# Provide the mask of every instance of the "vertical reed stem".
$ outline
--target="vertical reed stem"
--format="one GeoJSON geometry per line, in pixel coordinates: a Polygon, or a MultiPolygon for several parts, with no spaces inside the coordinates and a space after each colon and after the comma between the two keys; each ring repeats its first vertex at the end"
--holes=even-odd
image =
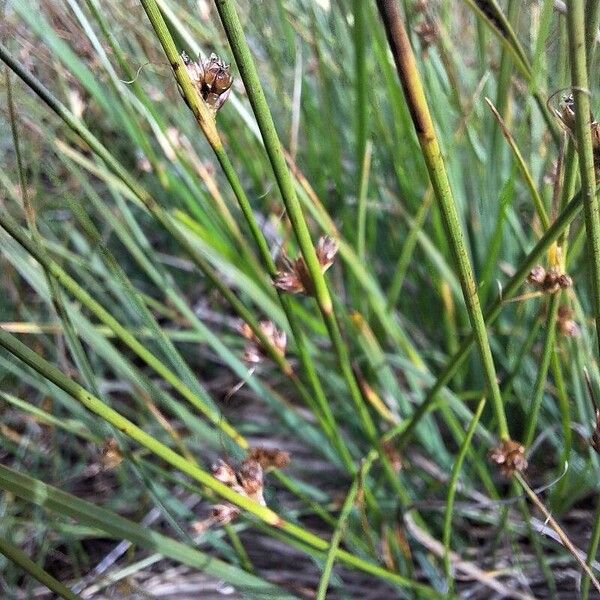
{"type": "Polygon", "coordinates": [[[460,223],[459,217],[452,193],[416,63],[409,39],[401,17],[397,2],[393,0],[377,0],[379,9],[398,72],[432,185],[444,222],[447,237],[454,256],[466,306],[498,425],[500,437],[505,440],[510,437],[493,359],[476,285],[460,223]]]}

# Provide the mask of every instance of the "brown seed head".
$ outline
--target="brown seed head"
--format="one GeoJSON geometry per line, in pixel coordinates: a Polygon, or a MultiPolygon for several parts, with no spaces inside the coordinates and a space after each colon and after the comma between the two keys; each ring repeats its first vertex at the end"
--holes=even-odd
{"type": "Polygon", "coordinates": [[[220,459],[212,467],[212,473],[215,478],[222,483],[229,486],[235,485],[237,481],[236,475],[234,469],[227,463],[220,459]]]}
{"type": "Polygon", "coordinates": [[[426,18],[414,27],[415,32],[421,40],[422,48],[424,53],[436,42],[439,36],[439,28],[433,19],[429,18],[426,18]]]}
{"type": "Polygon", "coordinates": [[[258,462],[264,470],[272,468],[282,469],[288,466],[290,462],[290,456],[288,452],[283,451],[276,449],[272,449],[261,447],[257,447],[255,448],[251,448],[248,454],[248,459],[250,459],[258,462]]]}
{"type": "MultiPolygon", "coordinates": [[[[262,346],[261,342],[247,323],[243,323],[239,328],[240,333],[249,341],[244,350],[244,361],[251,363],[260,363],[267,354],[266,350],[262,346]]],[[[278,330],[271,321],[264,320],[259,323],[262,333],[281,356],[285,356],[287,341],[287,337],[286,332],[278,330]]]]}
{"type": "Polygon", "coordinates": [[[546,271],[542,265],[536,265],[530,272],[526,280],[530,283],[541,285],[544,281],[546,276],[546,271]]]}
{"type": "Polygon", "coordinates": [[[572,287],[573,281],[572,283],[572,279],[567,273],[563,273],[558,276],[557,281],[558,286],[562,289],[566,289],[567,288],[572,287]]]}
{"type": "Polygon", "coordinates": [[[230,73],[230,65],[226,64],[214,53],[205,61],[193,61],[184,53],[182,53],[182,58],[192,81],[202,99],[214,110],[218,110],[228,98],[233,79],[230,73]]]}
{"type": "Polygon", "coordinates": [[[294,294],[305,293],[305,288],[298,274],[295,269],[295,261],[291,270],[286,270],[282,269],[278,271],[273,281],[274,285],[283,292],[294,294]]]}
{"type": "Polygon", "coordinates": [[[522,472],[527,468],[528,464],[524,454],[524,448],[520,443],[510,440],[503,440],[500,445],[492,449],[489,454],[490,460],[498,466],[503,475],[507,476],[511,476],[516,472],[522,472]]]}
{"type": "Polygon", "coordinates": [[[548,271],[542,284],[543,289],[547,291],[552,291],[558,287],[558,280],[560,276],[560,272],[555,267],[551,267],[548,271]]]}
{"type": "Polygon", "coordinates": [[[215,524],[220,525],[225,525],[231,522],[240,514],[240,510],[232,504],[217,504],[212,507],[212,519],[215,524]]]}
{"type": "Polygon", "coordinates": [[[544,292],[553,293],[561,289],[565,289],[571,287],[573,283],[571,277],[566,273],[561,272],[558,268],[553,267],[546,271],[542,265],[536,265],[530,272],[527,278],[527,281],[541,288],[544,292]]]}
{"type": "Polygon", "coordinates": [[[287,344],[287,336],[285,332],[277,329],[275,325],[270,321],[264,320],[259,323],[264,335],[281,355],[284,356],[287,344]]]}
{"type": "Polygon", "coordinates": [[[572,130],[575,125],[575,104],[573,94],[569,94],[568,96],[564,96],[560,112],[560,116],[563,122],[567,128],[572,130]]]}
{"type": "Polygon", "coordinates": [[[101,462],[104,469],[113,469],[121,463],[123,459],[117,440],[113,437],[106,439],[101,450],[101,462]]]}
{"type": "Polygon", "coordinates": [[[322,236],[318,241],[316,248],[316,253],[323,272],[325,272],[332,265],[339,248],[337,240],[330,236],[322,236]]]}
{"type": "Polygon", "coordinates": [[[263,487],[263,471],[261,465],[256,460],[250,459],[246,459],[241,465],[237,474],[239,483],[249,496],[254,494],[263,487]]]}
{"type": "MultiPolygon", "coordinates": [[[[282,265],[274,279],[274,285],[279,289],[285,292],[295,294],[303,293],[309,295],[314,295],[314,287],[313,282],[303,257],[300,256],[293,260],[284,255],[281,261],[282,265]]],[[[332,236],[322,236],[319,240],[315,249],[316,254],[323,273],[327,271],[333,263],[336,254],[338,250],[338,243],[332,236]]]]}
{"type": "Polygon", "coordinates": [[[561,305],[558,310],[557,321],[557,326],[561,334],[570,337],[579,337],[581,332],[579,327],[575,320],[572,319],[573,312],[567,305],[561,305]]]}
{"type": "Polygon", "coordinates": [[[558,309],[558,318],[561,319],[566,319],[571,318],[572,314],[572,311],[569,306],[565,305],[561,305],[558,309]]]}

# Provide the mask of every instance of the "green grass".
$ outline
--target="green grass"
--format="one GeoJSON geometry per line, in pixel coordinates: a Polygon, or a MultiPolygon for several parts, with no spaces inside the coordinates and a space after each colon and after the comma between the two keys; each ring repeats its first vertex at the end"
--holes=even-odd
{"type": "Polygon", "coordinates": [[[489,590],[540,598],[574,593],[581,572],[583,596],[594,593],[600,525],[597,455],[587,442],[596,420],[583,369],[598,390],[599,274],[595,144],[589,116],[598,106],[594,66],[598,2],[570,1],[566,16],[551,2],[438,2],[287,0],[146,0],[125,2],[89,0],[9,0],[4,6],[6,29],[0,52],[7,73],[2,77],[0,246],[3,280],[0,322],[0,564],[2,597],[25,598],[42,584],[69,599],[89,588],[120,590],[181,564],[183,578],[199,571],[249,597],[361,597],[367,588],[378,597],[428,598],[472,592],[481,576],[489,590]],[[209,469],[218,457],[238,465],[250,448],[265,445],[291,452],[291,465],[265,475],[265,507],[218,481],[209,469]],[[232,64],[233,94],[215,115],[194,88],[180,55],[216,54],[232,64]],[[304,261],[314,294],[290,295],[274,286],[282,253],[304,261]],[[529,469],[511,481],[488,458],[490,450],[509,440],[524,444],[529,469]],[[542,293],[525,279],[537,264],[569,273],[574,285],[554,293],[542,293]],[[194,533],[192,525],[225,500],[242,510],[235,522],[194,533]],[[257,369],[245,362],[240,322],[248,324],[264,354],[257,369]],[[327,234],[340,246],[333,265],[323,274],[315,246],[327,234]],[[266,319],[288,334],[284,356],[259,324],[266,319]],[[121,539],[132,545],[101,574],[94,569],[121,539]],[[113,437],[120,448],[121,463],[103,467],[102,448],[113,437]],[[581,335],[569,338],[557,319],[568,307],[581,335]],[[575,114],[570,118],[563,99],[573,86],[575,114]],[[556,520],[544,527],[548,509],[556,520]]]}

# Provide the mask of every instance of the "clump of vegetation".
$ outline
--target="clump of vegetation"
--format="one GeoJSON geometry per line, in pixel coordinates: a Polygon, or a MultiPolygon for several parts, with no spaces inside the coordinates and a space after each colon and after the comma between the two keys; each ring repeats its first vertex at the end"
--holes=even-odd
{"type": "Polygon", "coordinates": [[[5,3],[0,59],[5,63],[0,222],[0,254],[4,274],[0,350],[1,597],[132,598],[153,595],[176,598],[182,582],[194,597],[223,593],[252,598],[398,597],[424,598],[475,597],[553,598],[600,593],[596,555],[600,539],[599,458],[600,219],[596,182],[600,151],[595,78],[600,2],[385,0],[298,0],[259,2],[224,0],[39,0],[5,3]]]}

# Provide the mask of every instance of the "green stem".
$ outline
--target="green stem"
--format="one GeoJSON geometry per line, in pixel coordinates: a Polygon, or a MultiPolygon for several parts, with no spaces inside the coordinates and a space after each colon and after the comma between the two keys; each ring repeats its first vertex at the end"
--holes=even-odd
{"type": "Polygon", "coordinates": [[[21,550],[17,547],[13,545],[7,540],[0,536],[0,552],[50,590],[66,600],[81,600],[80,596],[74,593],[63,584],[53,577],[37,564],[33,561],[21,550]]]}
{"type": "Polygon", "coordinates": [[[110,328],[120,340],[124,343],[189,402],[242,448],[248,448],[248,442],[220,415],[211,408],[188,387],[163,363],[144,345],[140,342],[101,305],[53,260],[37,246],[7,214],[0,214],[0,226],[3,228],[37,260],[46,272],[102,322],[110,328]]]}
{"type": "Polygon", "coordinates": [[[409,222],[410,226],[409,232],[406,236],[392,277],[387,296],[387,311],[393,311],[399,299],[406,273],[409,267],[418,238],[420,232],[429,213],[433,196],[431,188],[428,188],[425,194],[422,202],[414,218],[409,222]]]}
{"type": "Polygon", "coordinates": [[[401,82],[433,188],[444,222],[446,232],[455,260],[466,306],[478,349],[489,393],[498,425],[500,437],[507,440],[510,436],[483,314],[479,300],[477,288],[463,235],[457,210],[452,193],[435,131],[411,46],[395,0],[377,0],[378,5],[401,82]]]}
{"type": "Polygon", "coordinates": [[[358,190],[357,203],[357,256],[362,263],[366,263],[366,254],[365,250],[366,240],[367,200],[370,164],[371,162],[372,146],[370,142],[366,144],[364,156],[361,160],[362,166],[360,170],[360,186],[358,190]]]}
{"type": "MultiPolygon", "coordinates": [[[[342,337],[327,284],[321,269],[305,218],[299,201],[297,197],[293,179],[288,169],[283,150],[264,93],[258,72],[247,43],[233,0],[214,0],[227,36],[261,133],[264,144],[276,178],[288,217],[314,286],[314,294],[326,325],[343,376],[345,380],[365,431],[370,441],[376,441],[377,431],[369,412],[364,402],[352,370],[347,347],[342,337]]],[[[396,477],[391,477],[392,484],[397,485],[396,477]]],[[[382,454],[383,465],[388,462],[382,454]]]]}
{"type": "MultiPolygon", "coordinates": [[[[0,345],[71,396],[92,412],[172,466],[214,492],[221,497],[251,514],[270,526],[282,531],[316,549],[325,552],[330,545],[326,541],[300,526],[284,520],[274,511],[235,491],[180,455],[164,445],[68,377],[22,343],[15,337],[0,328],[0,345]]],[[[400,586],[418,590],[429,597],[440,597],[431,588],[390,572],[340,549],[335,553],[339,559],[349,565],[369,573],[384,577],[400,586]]]]}
{"type": "Polygon", "coordinates": [[[451,575],[450,560],[450,546],[452,530],[452,517],[454,505],[454,501],[458,485],[458,480],[463,463],[470,446],[476,427],[485,406],[485,398],[482,398],[479,403],[467,430],[463,441],[459,449],[457,456],[453,465],[448,487],[448,492],[445,515],[444,516],[443,538],[444,552],[444,567],[446,579],[448,583],[448,593],[452,594],[454,590],[454,580],[451,575]]]}
{"type": "Polygon", "coordinates": [[[345,500],[341,508],[339,518],[331,539],[329,548],[315,598],[317,600],[325,600],[338,548],[341,541],[347,519],[354,505],[355,499],[360,486],[364,481],[369,469],[377,455],[371,452],[370,455],[364,460],[349,489],[345,500]]]}
{"type": "Polygon", "coordinates": [[[443,533],[444,553],[444,570],[446,574],[446,580],[448,583],[448,593],[451,594],[454,590],[454,579],[451,575],[450,570],[450,538],[452,534],[452,513],[454,509],[454,501],[458,484],[458,479],[462,465],[469,450],[474,433],[484,408],[485,404],[485,398],[482,398],[479,402],[471,420],[463,441],[456,456],[448,484],[448,498],[446,502],[446,511],[444,514],[444,529],[443,533]]]}
{"type": "MultiPolygon", "coordinates": [[[[174,72],[176,78],[189,105],[214,152],[233,191],[267,271],[271,277],[276,275],[277,269],[266,240],[256,220],[250,203],[237,174],[220,140],[214,121],[214,114],[210,113],[212,126],[207,130],[202,114],[208,109],[192,84],[186,69],[181,67],[182,61],[173,39],[155,0],[140,0],[144,8],[174,72]]],[[[355,471],[351,455],[341,435],[329,403],[317,375],[313,361],[308,350],[304,334],[293,311],[291,301],[283,293],[277,292],[289,323],[301,363],[313,390],[324,430],[339,452],[345,467],[351,473],[355,471]]],[[[298,379],[294,377],[288,364],[284,373],[292,378],[305,403],[314,408],[311,395],[303,387],[298,379]]],[[[277,361],[282,365],[280,357],[277,361]]]]}
{"type": "MultiPolygon", "coordinates": [[[[582,194],[578,193],[571,200],[521,263],[518,269],[502,289],[502,294],[490,307],[485,313],[485,320],[489,327],[499,315],[505,302],[515,296],[522,285],[533,266],[539,262],[543,255],[560,236],[579,213],[583,200],[582,194]]],[[[404,422],[393,428],[386,434],[385,439],[388,440],[400,435],[400,439],[396,443],[399,449],[408,441],[410,434],[435,403],[437,396],[452,378],[467,356],[475,340],[474,334],[472,333],[466,337],[457,351],[448,361],[445,368],[439,375],[423,401],[416,410],[408,423],[404,422]]]]}
{"type": "Polygon", "coordinates": [[[600,223],[599,204],[596,195],[596,181],[590,117],[590,96],[586,60],[584,0],[573,0],[568,3],[567,20],[569,32],[569,43],[573,91],[575,103],[575,126],[579,157],[579,163],[584,209],[588,250],[587,254],[590,259],[590,271],[593,295],[593,311],[596,321],[597,341],[600,346],[600,223]]]}
{"type": "Polygon", "coordinates": [[[556,325],[557,318],[561,297],[561,293],[557,292],[550,297],[547,309],[546,325],[544,341],[542,353],[534,386],[530,408],[526,420],[526,431],[524,437],[524,443],[525,447],[529,447],[533,440],[535,434],[538,417],[544,393],[548,371],[551,361],[552,356],[555,351],[556,325]]]}
{"type": "Polygon", "coordinates": [[[366,60],[365,51],[366,46],[365,33],[365,9],[369,8],[363,0],[353,0],[353,6],[354,24],[352,33],[354,45],[354,73],[355,101],[356,113],[355,156],[357,176],[356,194],[358,201],[357,253],[360,259],[364,261],[365,250],[366,200],[371,153],[367,143],[367,126],[368,110],[366,60]]]}

